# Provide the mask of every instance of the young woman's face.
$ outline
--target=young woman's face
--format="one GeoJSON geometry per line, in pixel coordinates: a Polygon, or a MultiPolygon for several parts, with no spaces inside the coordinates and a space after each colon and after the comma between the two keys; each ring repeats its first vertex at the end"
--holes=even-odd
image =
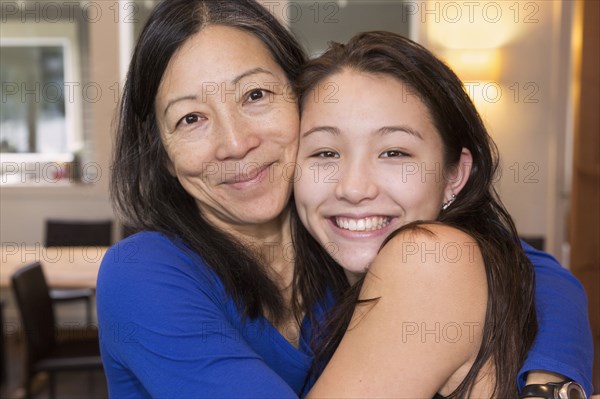
{"type": "Polygon", "coordinates": [[[375,257],[383,241],[392,231],[412,221],[436,219],[443,202],[452,195],[452,189],[444,175],[443,145],[439,134],[432,122],[427,108],[414,93],[400,81],[387,75],[377,75],[345,70],[332,76],[306,96],[301,122],[298,161],[302,174],[295,184],[294,193],[301,220],[316,239],[333,253],[334,258],[351,274],[364,273],[375,257]],[[338,91],[326,101],[317,95],[325,83],[330,90],[333,85],[338,91]]]}
{"type": "Polygon", "coordinates": [[[299,122],[297,106],[284,72],[261,41],[251,34],[235,28],[220,26],[208,26],[187,40],[171,59],[158,91],[155,108],[162,139],[170,160],[169,170],[180,182],[186,191],[195,198],[198,206],[205,216],[218,227],[229,229],[270,222],[280,215],[291,195],[291,184],[297,151],[299,122]]]}

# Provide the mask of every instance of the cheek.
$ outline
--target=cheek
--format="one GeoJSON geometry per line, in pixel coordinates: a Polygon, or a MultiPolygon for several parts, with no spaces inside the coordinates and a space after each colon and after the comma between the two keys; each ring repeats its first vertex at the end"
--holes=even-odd
{"type": "Polygon", "coordinates": [[[191,175],[205,175],[210,168],[214,167],[203,150],[206,146],[194,145],[178,146],[180,145],[167,147],[167,153],[173,169],[179,177],[191,175]]]}
{"type": "MultiPolygon", "coordinates": [[[[298,165],[296,171],[295,181],[293,186],[295,201],[299,212],[302,213],[307,214],[308,210],[312,209],[313,207],[314,196],[308,194],[314,190],[314,184],[312,184],[305,174],[306,170],[300,165],[298,165]]],[[[304,216],[303,221],[305,221],[306,216],[304,216]]]]}
{"type": "Polygon", "coordinates": [[[424,181],[419,177],[410,180],[411,184],[406,183],[404,192],[402,193],[404,200],[404,204],[406,212],[413,215],[413,219],[418,219],[433,220],[437,218],[441,204],[441,199],[443,196],[443,188],[440,183],[436,183],[434,179],[424,181]]]}
{"type": "Polygon", "coordinates": [[[424,175],[421,172],[407,168],[403,172],[401,167],[397,170],[391,171],[385,175],[380,184],[380,189],[384,190],[394,201],[402,206],[407,213],[417,213],[422,217],[423,212],[430,214],[432,209],[436,209],[438,200],[443,194],[443,186],[441,182],[436,182],[436,177],[424,175]]]}
{"type": "Polygon", "coordinates": [[[299,117],[295,105],[280,112],[273,118],[269,121],[270,129],[274,132],[276,132],[276,139],[282,146],[289,147],[294,150],[297,150],[299,135],[299,117]]]}
{"type": "Polygon", "coordinates": [[[318,208],[327,198],[330,195],[325,187],[314,179],[308,164],[297,165],[294,187],[294,195],[297,208],[302,221],[307,226],[319,218],[318,212],[318,208]]]}

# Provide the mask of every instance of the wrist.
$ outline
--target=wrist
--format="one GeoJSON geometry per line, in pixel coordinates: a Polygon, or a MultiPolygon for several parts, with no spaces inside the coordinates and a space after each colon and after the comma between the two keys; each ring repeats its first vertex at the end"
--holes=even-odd
{"type": "Polygon", "coordinates": [[[569,379],[569,378],[561,374],[543,370],[532,370],[527,373],[526,385],[537,384],[544,384],[550,382],[561,382],[569,379]]]}
{"type": "Polygon", "coordinates": [[[529,384],[524,387],[520,395],[520,398],[566,399],[586,399],[586,396],[582,386],[571,380],[567,380],[560,382],[548,382],[540,384],[529,384]]]}

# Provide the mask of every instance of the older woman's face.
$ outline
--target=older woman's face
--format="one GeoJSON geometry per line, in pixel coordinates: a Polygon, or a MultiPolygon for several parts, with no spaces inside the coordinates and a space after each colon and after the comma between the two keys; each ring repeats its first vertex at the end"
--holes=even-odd
{"type": "Polygon", "coordinates": [[[186,191],[195,198],[198,206],[210,221],[219,227],[229,229],[270,222],[281,214],[290,196],[298,141],[299,120],[296,103],[284,72],[261,41],[251,34],[235,28],[220,26],[208,26],[185,42],[172,58],[164,74],[156,99],[156,113],[162,139],[170,160],[169,170],[180,182],[186,191]]]}

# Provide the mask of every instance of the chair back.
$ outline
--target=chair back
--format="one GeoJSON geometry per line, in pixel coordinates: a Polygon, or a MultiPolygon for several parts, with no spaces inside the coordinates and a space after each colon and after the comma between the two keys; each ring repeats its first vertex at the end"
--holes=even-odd
{"type": "Polygon", "coordinates": [[[27,353],[28,367],[38,360],[48,355],[53,349],[56,343],[55,338],[55,317],[51,299],[45,277],[40,262],[35,262],[16,271],[11,278],[14,293],[21,317],[27,345],[27,353]]]}
{"type": "Polygon", "coordinates": [[[47,220],[46,224],[45,247],[68,246],[111,246],[112,220],[90,221],[49,220],[47,220]]]}

